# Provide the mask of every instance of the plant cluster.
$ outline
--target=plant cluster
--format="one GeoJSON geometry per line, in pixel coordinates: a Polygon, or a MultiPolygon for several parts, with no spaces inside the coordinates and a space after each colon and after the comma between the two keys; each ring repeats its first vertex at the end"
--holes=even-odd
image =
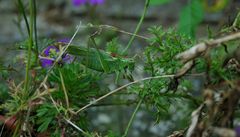
{"type": "MultiPolygon", "coordinates": [[[[72,38],[57,40],[46,39],[42,40],[37,37],[36,6],[36,0],[29,0],[29,13],[30,17],[28,20],[25,7],[21,0],[17,0],[17,5],[28,29],[28,39],[23,42],[17,43],[16,47],[24,53],[25,75],[25,79],[20,81],[10,80],[6,81],[6,84],[1,84],[1,106],[0,121],[3,121],[1,135],[6,136],[84,136],[92,137],[99,136],[105,136],[89,129],[90,124],[87,110],[94,105],[113,94],[122,91],[128,96],[132,96],[130,105],[137,105],[129,121],[123,136],[127,136],[130,128],[139,109],[144,108],[153,113],[157,123],[170,118],[173,109],[180,111],[186,114],[192,114],[192,118],[186,115],[181,120],[180,124],[175,127],[182,130],[172,133],[171,137],[187,136],[188,137],[195,137],[219,135],[220,136],[239,136],[239,127],[233,124],[236,117],[239,110],[238,104],[240,93],[239,80],[240,68],[239,53],[240,25],[240,13],[236,18],[232,26],[223,29],[220,35],[213,36],[209,29],[209,37],[210,39],[199,43],[194,39],[195,29],[202,19],[202,15],[195,13],[192,15],[187,15],[189,10],[193,9],[202,10],[199,6],[199,1],[195,0],[182,11],[180,22],[181,25],[180,30],[170,29],[165,30],[160,26],[154,26],[149,28],[148,32],[151,36],[145,37],[137,35],[146,14],[149,4],[159,4],[156,0],[146,0],[144,11],[134,33],[129,33],[112,27],[112,30],[132,35],[126,48],[119,42],[117,37],[113,38],[107,43],[105,47],[100,47],[98,42],[99,32],[89,35],[87,46],[81,46],[72,43],[80,26],[78,26],[76,31],[72,38]],[[139,55],[134,56],[130,56],[129,50],[135,38],[143,38],[147,44],[141,57],[142,63],[137,62],[139,55]],[[200,96],[201,93],[194,93],[191,81],[198,77],[204,78],[204,85],[203,96],[200,96]],[[134,75],[139,63],[144,66],[143,73],[149,77],[141,79],[136,79],[134,75]],[[185,29],[183,20],[187,20],[196,16],[197,19],[191,23],[189,29],[185,29]],[[109,85],[114,83],[120,86],[114,90],[110,90],[109,85]],[[129,82],[124,85],[120,84],[122,80],[129,82]],[[114,80],[110,83],[105,81],[110,78],[114,80]]],[[[6,77],[15,70],[10,67],[2,66],[1,73],[6,77]]],[[[117,96],[117,101],[127,105],[129,104],[129,100],[121,98],[117,96]]],[[[106,136],[111,137],[119,136],[110,130],[106,136]]],[[[165,0],[160,3],[161,4],[170,2],[170,0],[165,0]]],[[[72,1],[77,5],[83,1],[72,1]]],[[[102,25],[95,28],[102,29],[102,25]]],[[[89,28],[94,27],[89,24],[89,28]]],[[[95,1],[87,1],[91,3],[95,1]]]]}

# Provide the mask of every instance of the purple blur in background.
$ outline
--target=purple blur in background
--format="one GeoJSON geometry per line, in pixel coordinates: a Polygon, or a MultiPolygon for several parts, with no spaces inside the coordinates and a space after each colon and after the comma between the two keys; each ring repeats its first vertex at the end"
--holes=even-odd
{"type": "Polygon", "coordinates": [[[72,0],[72,4],[76,7],[89,3],[91,5],[100,5],[104,4],[105,0],[72,0]]]}
{"type": "Polygon", "coordinates": [[[236,126],[234,130],[235,130],[236,136],[236,137],[240,137],[240,126],[236,126]]]}
{"type": "Polygon", "coordinates": [[[100,5],[104,4],[105,0],[91,0],[89,1],[90,5],[100,5]]]}
{"type": "Polygon", "coordinates": [[[72,0],[72,4],[77,7],[82,5],[87,4],[85,3],[89,0],[72,0]]]}
{"type": "Polygon", "coordinates": [[[69,43],[71,39],[69,38],[63,38],[57,41],[58,42],[59,42],[67,44],[69,43]]]}

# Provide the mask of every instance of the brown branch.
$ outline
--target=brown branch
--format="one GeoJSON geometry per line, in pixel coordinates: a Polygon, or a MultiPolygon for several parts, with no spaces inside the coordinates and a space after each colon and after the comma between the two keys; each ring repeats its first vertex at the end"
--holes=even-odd
{"type": "Polygon", "coordinates": [[[192,69],[194,65],[194,61],[192,60],[184,64],[184,66],[180,69],[178,70],[174,77],[171,81],[168,86],[168,90],[167,91],[173,90],[172,91],[176,92],[177,89],[179,84],[178,79],[182,77],[183,76],[192,69]]]}
{"type": "MultiPolygon", "coordinates": [[[[208,137],[216,135],[220,135],[223,137],[229,137],[234,136],[235,131],[232,128],[232,124],[234,113],[236,110],[240,97],[240,88],[239,84],[240,82],[238,80],[234,82],[235,86],[231,89],[226,91],[221,94],[220,99],[215,98],[217,97],[215,96],[219,94],[219,92],[214,91],[210,89],[206,89],[204,92],[204,96],[205,100],[203,104],[196,110],[192,113],[192,121],[188,128],[188,130],[186,134],[186,137],[202,137],[202,135],[208,137]]],[[[229,86],[227,83],[225,86],[221,86],[218,90],[221,90],[229,86]]]]}
{"type": "Polygon", "coordinates": [[[184,75],[190,70],[191,70],[194,64],[194,61],[190,61],[186,63],[185,64],[181,69],[180,68],[176,74],[175,78],[179,78],[184,75]]]}
{"type": "Polygon", "coordinates": [[[181,59],[184,63],[194,59],[195,58],[202,55],[203,53],[207,51],[208,48],[212,48],[216,47],[221,44],[226,42],[238,39],[240,39],[240,32],[235,32],[237,33],[230,34],[226,36],[216,39],[214,39],[204,42],[200,43],[185,51],[181,53],[176,56],[177,59],[181,59]]]}

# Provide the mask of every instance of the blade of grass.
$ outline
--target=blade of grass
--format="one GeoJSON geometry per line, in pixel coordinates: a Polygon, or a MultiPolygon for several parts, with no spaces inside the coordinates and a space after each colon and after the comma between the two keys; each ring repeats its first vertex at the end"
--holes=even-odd
{"type": "Polygon", "coordinates": [[[27,30],[29,36],[30,34],[30,29],[28,21],[25,10],[24,11],[24,6],[21,0],[18,0],[18,9],[20,12],[21,13],[22,13],[25,23],[27,30]]]}
{"type": "Polygon", "coordinates": [[[63,77],[61,72],[59,69],[60,79],[61,77],[61,82],[63,90],[65,96],[66,106],[67,104],[67,109],[69,109],[69,101],[66,88],[65,86],[63,77]]]}
{"type": "Polygon", "coordinates": [[[146,0],[145,3],[144,7],[143,14],[142,14],[138,24],[131,38],[126,47],[123,51],[122,54],[126,54],[127,50],[129,49],[133,42],[133,41],[135,38],[142,24],[146,14],[147,10],[148,9],[150,0],[146,0]]]}
{"type": "Polygon", "coordinates": [[[139,109],[142,103],[144,98],[141,98],[138,103],[129,121],[126,129],[125,130],[123,137],[127,137],[128,132],[130,128],[137,113],[137,112],[139,109]]]}
{"type": "Polygon", "coordinates": [[[38,51],[39,53],[38,48],[38,41],[37,36],[38,38],[37,29],[37,19],[36,21],[37,13],[36,4],[36,0],[33,0],[34,15],[34,33],[35,47],[35,49],[34,50],[36,55],[35,58],[36,56],[35,61],[39,60],[38,59],[38,51]]]}

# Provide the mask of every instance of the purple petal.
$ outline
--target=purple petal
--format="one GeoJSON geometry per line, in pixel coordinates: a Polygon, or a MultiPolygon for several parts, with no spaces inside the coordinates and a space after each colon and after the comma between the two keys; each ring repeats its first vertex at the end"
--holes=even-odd
{"type": "Polygon", "coordinates": [[[58,51],[59,53],[59,49],[56,48],[58,47],[53,46],[49,46],[43,50],[43,51],[44,56],[49,56],[50,55],[50,51],[51,49],[55,49],[57,53],[58,51]]]}
{"type": "Polygon", "coordinates": [[[41,65],[44,69],[45,68],[51,67],[53,65],[54,61],[50,59],[42,58],[40,59],[41,65]]]}
{"type": "Polygon", "coordinates": [[[65,43],[68,44],[69,43],[71,39],[69,38],[65,38],[57,40],[57,42],[65,43]]]}
{"type": "Polygon", "coordinates": [[[67,54],[62,58],[63,63],[69,64],[73,62],[74,58],[74,56],[67,54]]]}
{"type": "Polygon", "coordinates": [[[106,1],[104,0],[91,0],[88,2],[92,5],[100,5],[104,3],[106,1]]]}
{"type": "Polygon", "coordinates": [[[236,126],[235,130],[236,136],[236,137],[240,137],[240,126],[236,126]]]}
{"type": "Polygon", "coordinates": [[[72,0],[72,4],[76,7],[80,6],[84,4],[86,4],[87,0],[72,0]]]}

